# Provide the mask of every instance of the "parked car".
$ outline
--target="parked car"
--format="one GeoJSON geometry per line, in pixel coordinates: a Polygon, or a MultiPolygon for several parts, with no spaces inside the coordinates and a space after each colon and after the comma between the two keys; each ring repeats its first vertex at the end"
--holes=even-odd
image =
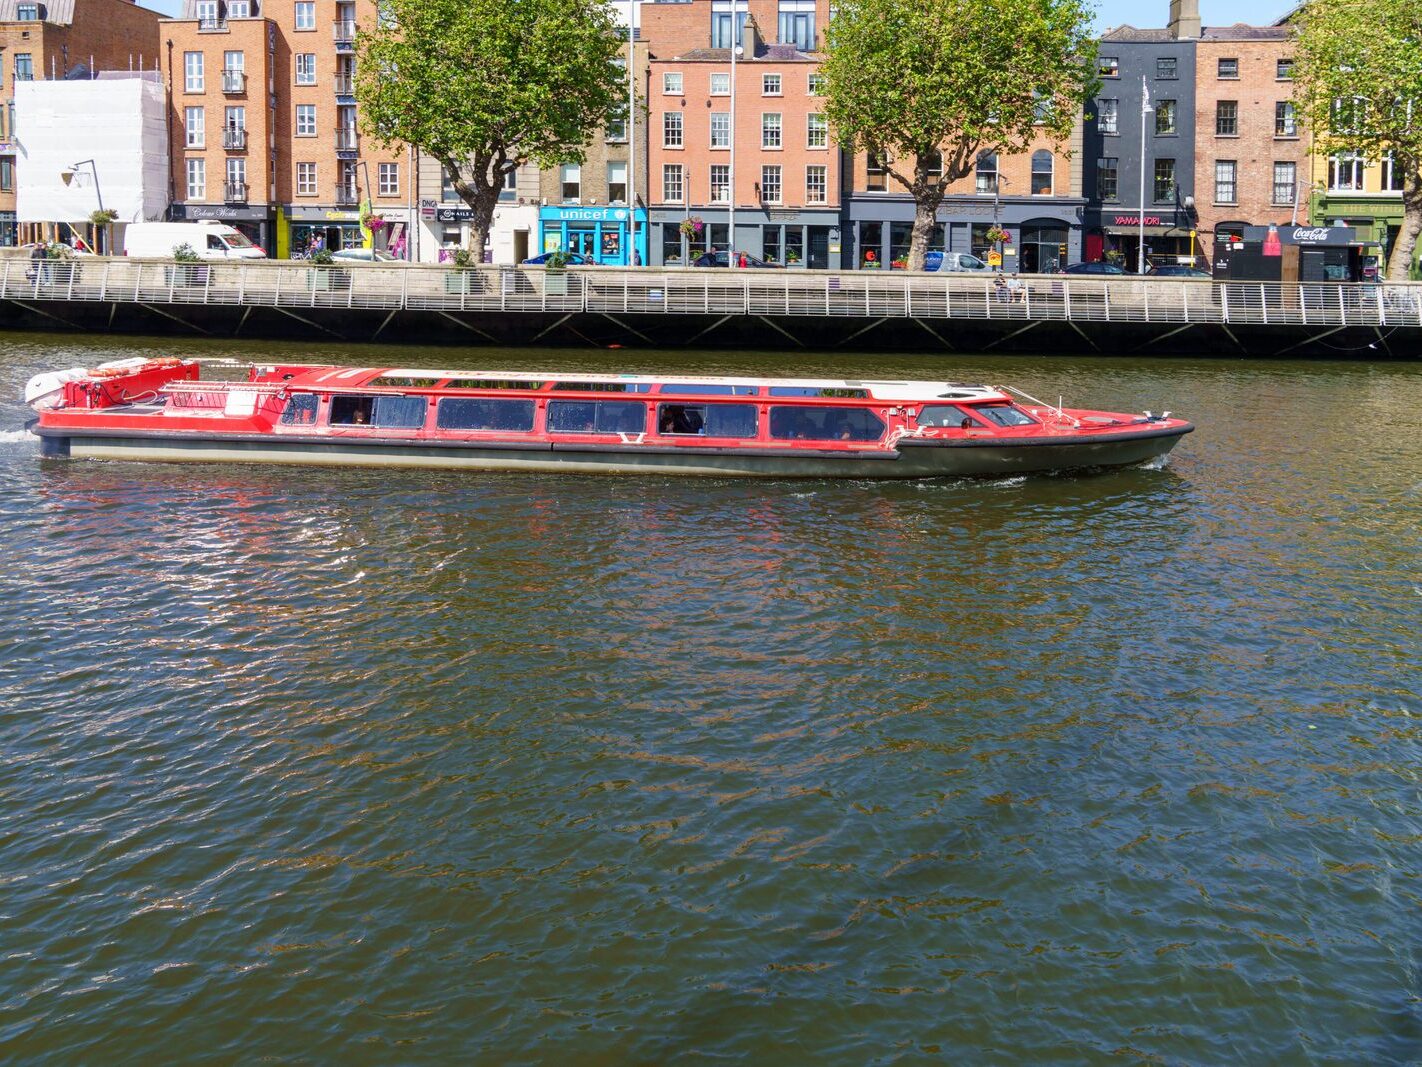
{"type": "Polygon", "coordinates": [[[1151,267],[1147,272],[1147,277],[1174,277],[1211,280],[1212,276],[1209,272],[1184,264],[1159,264],[1151,267]]]}
{"type": "Polygon", "coordinates": [[[365,264],[399,262],[396,257],[382,250],[363,248],[350,248],[337,251],[332,254],[332,258],[338,263],[361,263],[365,264]]]}
{"type": "Polygon", "coordinates": [[[973,255],[964,253],[947,253],[931,249],[925,254],[924,270],[930,272],[986,272],[991,269],[984,261],[973,255]]]}
{"type": "Polygon", "coordinates": [[[1061,269],[1061,273],[1075,275],[1114,276],[1124,276],[1129,272],[1115,264],[1105,261],[1094,261],[1092,262],[1082,262],[1066,266],[1061,269]]]}
{"type": "MultiPolygon", "coordinates": [[[[596,260],[582,253],[564,253],[566,266],[589,266],[596,265],[596,260]]],[[[546,266],[549,261],[556,253],[552,252],[547,252],[540,255],[523,260],[521,265],[529,265],[546,266]]]]}
{"type": "Polygon", "coordinates": [[[233,227],[216,221],[206,220],[195,222],[139,222],[125,226],[123,255],[134,257],[171,258],[176,248],[186,244],[203,260],[243,259],[267,258],[264,250],[252,243],[245,234],[233,227]]]}
{"type": "MultiPolygon", "coordinates": [[[[731,265],[726,251],[705,252],[692,261],[692,267],[727,267],[731,265]]],[[[772,262],[747,254],[737,253],[737,265],[744,254],[745,263],[747,268],[768,269],[784,269],[782,264],[772,262]]]]}

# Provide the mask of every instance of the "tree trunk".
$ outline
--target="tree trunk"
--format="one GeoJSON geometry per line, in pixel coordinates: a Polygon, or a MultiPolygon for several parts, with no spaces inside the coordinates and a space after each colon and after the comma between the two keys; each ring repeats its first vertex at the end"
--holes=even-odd
{"type": "Polygon", "coordinates": [[[453,175],[452,183],[459,196],[472,210],[468,248],[472,255],[475,263],[482,263],[484,250],[491,228],[494,210],[497,204],[503,175],[498,173],[496,180],[492,175],[489,163],[476,157],[473,161],[473,179],[466,181],[457,162],[450,160],[441,160],[448,173],[453,175]]]}
{"type": "Polygon", "coordinates": [[[914,183],[915,217],[913,225],[907,267],[911,271],[923,271],[926,254],[937,227],[937,214],[944,195],[943,185],[936,181],[930,183],[924,177],[914,183]]]}
{"type": "Polygon", "coordinates": [[[1391,253],[1387,269],[1387,281],[1402,282],[1409,280],[1412,266],[1422,228],[1422,174],[1415,160],[1397,160],[1394,165],[1404,167],[1404,187],[1402,196],[1404,208],[1404,215],[1400,231],[1391,253]]]}

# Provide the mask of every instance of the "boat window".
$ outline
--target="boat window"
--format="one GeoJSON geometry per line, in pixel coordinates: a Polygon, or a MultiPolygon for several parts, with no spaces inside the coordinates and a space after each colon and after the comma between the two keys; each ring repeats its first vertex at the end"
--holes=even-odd
{"type": "Polygon", "coordinates": [[[1006,427],[1028,426],[1037,424],[1035,420],[1009,403],[993,403],[995,404],[973,405],[970,410],[976,415],[984,418],[997,426],[1006,427]]]}
{"type": "Polygon", "coordinates": [[[445,387],[455,389],[507,389],[532,391],[541,389],[544,383],[540,381],[504,379],[456,379],[448,382],[445,387]]]}
{"type": "Polygon", "coordinates": [[[868,391],[864,389],[837,387],[799,386],[771,386],[768,394],[773,397],[800,397],[815,398],[860,399],[868,398],[868,391]]]}
{"type": "Polygon", "coordinates": [[[370,425],[374,401],[374,396],[346,396],[332,396],[329,417],[329,425],[370,425]]]}
{"type": "Polygon", "coordinates": [[[318,399],[314,393],[296,393],[289,398],[281,417],[281,423],[286,424],[307,425],[314,424],[317,417],[318,399]]]}
{"type": "Polygon", "coordinates": [[[551,401],[548,406],[547,425],[549,432],[579,433],[643,433],[646,427],[646,408],[643,403],[606,401],[551,401]]]}
{"type": "Polygon", "coordinates": [[[666,435],[695,435],[711,437],[746,438],[755,437],[757,433],[756,408],[749,404],[713,404],[707,405],[663,404],[659,406],[658,421],[659,433],[666,435]]]}
{"type": "Polygon", "coordinates": [[[770,408],[770,432],[772,438],[832,441],[873,441],[881,438],[886,426],[871,410],[856,408],[784,406],[770,408]]]}
{"type": "Polygon", "coordinates": [[[432,378],[420,378],[404,376],[380,376],[368,383],[368,387],[421,388],[433,388],[437,383],[438,379],[432,378]]]}
{"type": "Polygon", "coordinates": [[[751,385],[736,385],[689,383],[667,383],[660,386],[660,393],[667,394],[702,396],[758,396],[758,387],[751,385]]]}
{"type": "Polygon", "coordinates": [[[629,382],[593,382],[561,381],[555,383],[553,387],[556,391],[602,392],[631,393],[650,393],[651,387],[650,383],[629,382]]]}
{"type": "Polygon", "coordinates": [[[382,395],[375,398],[373,424],[378,427],[394,429],[422,429],[425,423],[427,400],[423,397],[416,397],[382,395]]]}
{"type": "Polygon", "coordinates": [[[528,432],[534,428],[534,401],[472,398],[446,398],[439,401],[437,409],[437,428],[444,429],[485,430],[528,432]]]}
{"type": "Polygon", "coordinates": [[[978,421],[973,419],[966,410],[954,405],[925,405],[918,417],[918,426],[923,427],[961,427],[981,425],[978,421]]]}

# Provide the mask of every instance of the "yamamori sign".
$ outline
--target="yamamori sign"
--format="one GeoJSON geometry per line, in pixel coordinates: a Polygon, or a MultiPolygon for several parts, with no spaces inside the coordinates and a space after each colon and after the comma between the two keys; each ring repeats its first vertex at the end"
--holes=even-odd
{"type": "Polygon", "coordinates": [[[602,207],[556,207],[550,206],[541,208],[540,219],[547,221],[576,222],[604,222],[621,223],[627,221],[629,214],[629,208],[612,206],[602,207]]]}

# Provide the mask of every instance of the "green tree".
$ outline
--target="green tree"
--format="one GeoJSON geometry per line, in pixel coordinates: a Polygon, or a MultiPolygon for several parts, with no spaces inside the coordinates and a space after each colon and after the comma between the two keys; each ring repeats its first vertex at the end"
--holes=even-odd
{"type": "Polygon", "coordinates": [[[1060,144],[1081,118],[1083,102],[1093,94],[1098,83],[1089,0],[839,0],[827,33],[827,56],[821,69],[828,81],[827,115],[844,147],[869,153],[912,192],[916,206],[908,268],[921,270],[947,186],[974,171],[979,154],[1019,152],[1040,133],[1060,144]]]}
{"type": "Polygon", "coordinates": [[[584,160],[584,145],[609,117],[625,110],[626,74],[615,61],[625,37],[603,2],[592,0],[381,0],[379,24],[357,34],[357,94],[364,129],[382,145],[409,144],[437,159],[452,177],[454,190],[473,211],[469,248],[480,257],[506,176],[528,161],[547,166],[584,160]]]}
{"type": "Polygon", "coordinates": [[[1296,98],[1319,151],[1327,153],[1355,150],[1376,162],[1391,154],[1395,173],[1402,174],[1404,218],[1401,231],[1391,251],[1386,274],[1391,281],[1408,279],[1422,229],[1422,9],[1415,0],[1331,0],[1308,5],[1297,18],[1296,98]]]}

